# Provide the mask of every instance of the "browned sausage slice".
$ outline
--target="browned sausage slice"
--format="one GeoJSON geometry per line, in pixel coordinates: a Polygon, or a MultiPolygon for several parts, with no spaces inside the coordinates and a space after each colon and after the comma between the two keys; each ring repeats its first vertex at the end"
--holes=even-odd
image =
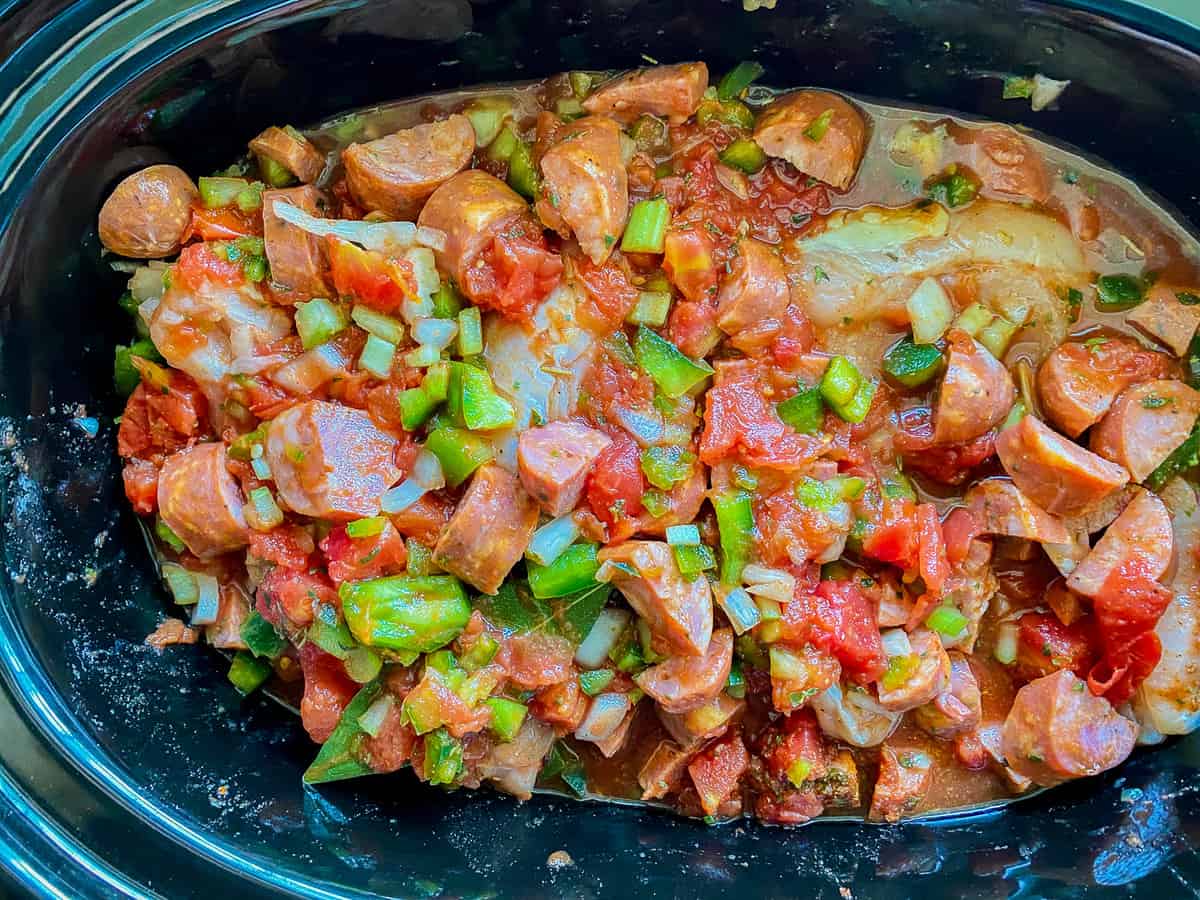
{"type": "Polygon", "coordinates": [[[604,83],[582,102],[588,113],[608,115],[626,124],[631,123],[644,113],[666,118],[679,125],[696,112],[708,84],[708,71],[705,63],[683,63],[642,69],[619,76],[604,83]]]}
{"type": "Polygon", "coordinates": [[[621,152],[621,129],[614,120],[601,116],[589,116],[571,123],[560,130],[558,139],[544,154],[541,161],[545,193],[554,211],[570,228],[583,251],[597,266],[608,258],[624,230],[628,214],[628,178],[621,152]]]}
{"type": "Polygon", "coordinates": [[[882,681],[878,686],[878,700],[881,707],[894,712],[901,712],[916,708],[930,702],[948,687],[951,673],[950,659],[939,638],[934,632],[924,629],[918,629],[909,635],[912,652],[920,658],[917,668],[904,682],[891,689],[885,688],[882,681]]]}
{"type": "Polygon", "coordinates": [[[928,733],[940,739],[949,739],[958,734],[973,730],[980,723],[982,716],[982,696],[979,684],[966,655],[958,651],[949,651],[951,672],[948,686],[930,702],[916,709],[913,714],[918,725],[928,733]]]}
{"type": "Polygon", "coordinates": [[[968,129],[970,136],[967,163],[981,179],[983,190],[988,193],[1025,197],[1043,204],[1050,196],[1049,181],[1044,162],[1034,146],[1013,128],[1002,125],[990,125],[976,129],[968,129]]]}
{"type": "Polygon", "coordinates": [[[1042,543],[1067,544],[1072,537],[1061,520],[1040,508],[1016,487],[1011,480],[1004,478],[988,478],[970,487],[963,500],[981,527],[980,533],[1022,538],[1042,543]]]}
{"type": "Polygon", "coordinates": [[[459,113],[444,120],[415,126],[364,144],[352,144],[342,152],[349,189],[356,202],[368,210],[382,212],[395,219],[406,220],[416,216],[422,205],[439,186],[468,166],[475,147],[475,133],[469,119],[459,113]]]}
{"type": "Polygon", "coordinates": [[[1129,482],[1128,473],[1122,468],[1060,436],[1032,415],[1026,415],[1020,422],[1002,431],[996,438],[996,451],[1005,469],[1019,489],[1034,502],[1053,515],[1070,516],[1082,514],[1097,506],[1112,493],[1129,482]]]}
{"type": "Polygon", "coordinates": [[[518,218],[528,214],[528,207],[524,199],[503,182],[486,172],[472,169],[453,176],[432,193],[420,214],[417,224],[440,230],[446,234],[445,248],[435,252],[438,269],[450,274],[460,286],[465,283],[467,271],[491,243],[497,233],[518,218]]]}
{"type": "Polygon", "coordinates": [[[226,467],[226,450],[224,444],[215,442],[199,444],[171,455],[164,461],[158,482],[157,494],[160,516],[195,556],[204,559],[242,548],[249,543],[249,534],[242,510],[244,501],[237,483],[226,467]]]}
{"type": "Polygon", "coordinates": [[[1125,508],[1084,559],[1069,576],[1066,583],[1071,590],[1088,597],[1095,597],[1112,571],[1130,561],[1136,562],[1138,571],[1154,579],[1160,579],[1170,566],[1174,549],[1174,536],[1169,512],[1161,499],[1151,492],[1142,490],[1125,508]]]}
{"type": "Polygon", "coordinates": [[[106,200],[99,213],[98,228],[101,241],[108,250],[123,256],[142,259],[162,258],[178,252],[185,232],[190,224],[192,203],[199,199],[199,192],[189,176],[180,168],[170,165],[154,165],[131,174],[120,182],[106,200]]]}
{"type": "Polygon", "coordinates": [[[313,297],[330,297],[331,290],[324,273],[325,267],[321,242],[318,237],[284,221],[275,213],[275,204],[280,201],[290,204],[311,215],[320,216],[324,211],[324,198],[319,189],[306,185],[282,190],[268,190],[263,193],[263,237],[265,250],[270,267],[272,281],[298,293],[313,297]]]}
{"type": "Polygon", "coordinates": [[[681,782],[692,754],[685,752],[674,741],[662,740],[655,748],[639,771],[638,781],[643,790],[642,800],[660,799],[677,790],[681,782]]]}
{"type": "Polygon", "coordinates": [[[1042,407],[1050,421],[1069,436],[1076,437],[1101,419],[1121,392],[1130,385],[1166,376],[1170,362],[1163,354],[1146,350],[1128,338],[1108,337],[1092,341],[1063,343],[1050,352],[1037,372],[1037,388],[1042,407]]]}
{"type": "Polygon", "coordinates": [[[1157,283],[1149,292],[1144,302],[1129,312],[1126,317],[1127,321],[1172,350],[1179,357],[1184,357],[1200,323],[1200,306],[1183,304],[1179,299],[1181,295],[1200,296],[1200,289],[1183,289],[1157,283]]]}
{"type": "Polygon", "coordinates": [[[768,245],[752,238],[746,238],[737,245],[737,254],[718,295],[717,324],[726,333],[732,335],[753,324],[769,318],[780,318],[785,312],[790,300],[786,269],[781,259],[768,245]]]}
{"type": "Polygon", "coordinates": [[[885,743],[881,749],[879,773],[875,786],[868,818],[875,821],[897,822],[916,811],[932,784],[932,759],[928,754],[916,748],[894,747],[885,743]]]}
{"type": "Polygon", "coordinates": [[[534,501],[524,490],[516,476],[490,462],[479,469],[435,546],[434,559],[438,565],[486,594],[495,594],[509,572],[525,552],[538,521],[538,508],[534,501]]]}
{"type": "Polygon", "coordinates": [[[666,711],[672,713],[683,713],[703,705],[714,698],[724,689],[731,669],[733,646],[733,635],[731,629],[725,628],[713,632],[707,651],[703,656],[674,656],[643,671],[634,678],[639,687],[666,711]]]}
{"type": "Polygon", "coordinates": [[[520,435],[517,451],[518,470],[522,485],[549,516],[558,517],[572,510],[580,499],[588,475],[597,457],[612,442],[608,435],[580,423],[559,421],[528,429],[520,435]]]}
{"type": "Polygon", "coordinates": [[[1007,369],[980,344],[964,332],[952,331],[949,336],[947,368],[940,387],[934,418],[934,441],[941,444],[966,442],[981,436],[1000,423],[1010,411],[1015,398],[1015,386],[1007,369]]]}
{"type": "Polygon", "coordinates": [[[315,146],[302,135],[292,130],[271,126],[250,141],[249,148],[255,154],[273,161],[289,171],[303,184],[310,184],[316,181],[323,171],[326,162],[325,157],[315,146]]]}
{"type": "Polygon", "coordinates": [[[1091,433],[1090,446],[1094,452],[1126,468],[1135,482],[1142,483],[1187,438],[1200,412],[1200,393],[1180,381],[1167,379],[1146,382],[1129,387],[1121,393],[1101,422],[1091,433]]]}
{"type": "Polygon", "coordinates": [[[1003,728],[1002,747],[1008,766],[1042,786],[1050,786],[1073,778],[1094,775],[1112,768],[1124,760],[1133,749],[1138,729],[1135,723],[1117,713],[1106,699],[1094,696],[1083,681],[1068,670],[1061,670],[1024,685],[1017,694],[1003,728]]]}
{"type": "Polygon", "coordinates": [[[401,475],[392,458],[396,441],[376,427],[365,412],[339,404],[313,400],[297,405],[276,416],[269,426],[265,452],[279,496],[290,509],[302,515],[339,521],[379,515],[381,496],[401,475]]]}
{"type": "Polygon", "coordinates": [[[652,632],[676,652],[689,656],[701,656],[706,653],[712,636],[713,606],[711,589],[706,578],[685,579],[677,567],[671,547],[666,542],[634,540],[602,549],[598,555],[599,562],[625,565],[611,567],[611,583],[619,589],[639,616],[646,620],[652,632]]]}
{"type": "Polygon", "coordinates": [[[754,139],[767,154],[784,159],[801,171],[840,190],[846,190],[853,180],[861,162],[866,141],[866,123],[860,111],[841,96],[826,91],[804,90],[778,97],[759,116],[754,132],[754,139]]]}

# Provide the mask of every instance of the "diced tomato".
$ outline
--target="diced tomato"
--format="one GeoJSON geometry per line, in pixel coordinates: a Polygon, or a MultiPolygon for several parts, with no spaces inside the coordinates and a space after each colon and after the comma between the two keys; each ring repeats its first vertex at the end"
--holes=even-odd
{"type": "Polygon", "coordinates": [[[807,767],[806,778],[820,778],[825,772],[825,745],[819,725],[811,708],[804,708],[785,717],[779,730],[771,730],[764,744],[762,757],[768,769],[775,778],[787,784],[789,778],[789,771],[797,761],[802,761],[807,767]]]}
{"type": "Polygon", "coordinates": [[[786,370],[791,370],[807,352],[811,350],[815,342],[815,333],[811,322],[797,306],[793,304],[788,306],[781,323],[781,327],[771,347],[770,351],[775,364],[786,370]]]}
{"type": "Polygon", "coordinates": [[[1064,669],[1068,669],[1085,678],[1097,658],[1095,633],[1091,619],[1085,619],[1070,626],[1063,625],[1054,615],[1033,612],[1023,615],[1018,621],[1018,643],[1017,666],[1021,677],[1031,680],[1064,669]]]}
{"type": "Polygon", "coordinates": [[[142,373],[142,380],[127,402],[118,432],[118,453],[125,458],[165,455],[180,449],[207,430],[207,402],[198,385],[185,373],[172,369],[166,369],[147,360],[133,357],[134,364],[142,373]]]}
{"type": "Polygon", "coordinates": [[[406,260],[387,257],[380,252],[362,249],[352,243],[331,236],[327,238],[327,250],[334,284],[340,296],[350,296],[362,303],[381,312],[388,313],[398,310],[406,299],[417,300],[415,279],[411,263],[406,260]]]}
{"type": "Polygon", "coordinates": [[[735,791],[741,778],[749,764],[749,756],[739,733],[732,732],[710,746],[689,763],[688,772],[699,796],[701,805],[706,815],[715,815],[723,801],[735,791]]]}
{"type": "Polygon", "coordinates": [[[674,228],[667,232],[664,247],[663,268],[671,282],[688,300],[695,302],[707,301],[711,303],[717,291],[719,271],[713,256],[712,242],[707,233],[697,227],[690,227],[685,230],[674,228]]]}
{"type": "Polygon", "coordinates": [[[374,736],[366,735],[362,744],[361,755],[375,773],[384,774],[399,770],[410,758],[416,742],[416,734],[410,725],[403,721],[401,704],[393,702],[387,710],[382,722],[374,736]]]}
{"type": "Polygon", "coordinates": [[[588,707],[587,698],[580,688],[577,677],[568,679],[539,690],[530,705],[530,713],[539,719],[552,725],[564,727],[568,731],[574,731],[582,721],[588,707]]]}
{"type": "Polygon", "coordinates": [[[397,530],[402,534],[430,547],[435,545],[444,527],[454,513],[455,505],[453,500],[439,493],[427,493],[419,500],[400,513],[391,514],[390,519],[397,530]]]}
{"type": "Polygon", "coordinates": [[[582,254],[573,254],[570,259],[576,282],[583,286],[587,302],[580,305],[579,314],[582,325],[597,333],[609,334],[621,325],[638,300],[638,290],[630,281],[619,253],[614,253],[603,265],[598,267],[582,254]]]}
{"type": "Polygon", "coordinates": [[[269,420],[301,400],[280,387],[262,378],[255,376],[243,376],[238,383],[236,394],[240,400],[258,419],[269,420]]]}
{"type": "Polygon", "coordinates": [[[159,467],[148,461],[133,458],[123,469],[122,474],[125,492],[135,512],[141,515],[153,514],[157,508],[157,488],[159,467]]]}
{"type": "Polygon", "coordinates": [[[589,368],[584,379],[581,403],[584,411],[594,424],[600,425],[613,418],[613,404],[619,404],[630,409],[647,409],[654,399],[654,385],[650,377],[627,364],[615,353],[606,341],[601,346],[595,362],[589,368]]]}
{"type": "Polygon", "coordinates": [[[306,529],[296,524],[284,524],[266,532],[251,530],[249,552],[257,558],[271,562],[286,569],[294,569],[301,570],[307,568],[309,557],[315,548],[312,537],[306,529]]]}
{"type": "Polygon", "coordinates": [[[258,588],[256,605],[260,613],[271,622],[280,623],[280,613],[296,626],[305,627],[313,622],[315,605],[322,604],[340,606],[337,593],[327,579],[321,574],[278,567],[269,571],[258,588]]]}
{"type": "Polygon", "coordinates": [[[799,434],[780,420],[773,407],[767,402],[755,362],[747,360],[719,365],[716,382],[706,395],[704,426],[699,448],[700,459],[710,466],[732,457],[748,466],[791,470],[799,468],[819,454],[823,446],[819,438],[799,434]]]}
{"type": "Polygon", "coordinates": [[[1154,632],[1144,632],[1123,647],[1106,652],[1105,656],[1092,667],[1087,677],[1089,688],[1094,695],[1106,697],[1113,705],[1118,706],[1131,698],[1139,685],[1156,667],[1162,656],[1161,641],[1154,632]]]}
{"type": "Polygon", "coordinates": [[[981,533],[982,525],[969,510],[963,507],[957,507],[950,512],[942,523],[942,529],[947,559],[951,565],[957,565],[967,557],[971,542],[981,533]]]}
{"type": "Polygon", "coordinates": [[[534,689],[561,682],[575,674],[572,665],[574,650],[570,642],[560,636],[533,632],[529,634],[511,637],[503,641],[495,661],[506,670],[510,679],[522,687],[528,689],[534,689]]]}
{"type": "Polygon", "coordinates": [[[1173,597],[1172,591],[1142,571],[1136,561],[1130,560],[1115,568],[1105,580],[1093,602],[1093,607],[1103,655],[1088,675],[1089,685],[1094,694],[1104,696],[1116,705],[1128,700],[1141,682],[1154,668],[1161,657],[1161,645],[1154,629],[1173,597]]]}
{"type": "Polygon", "coordinates": [[[811,592],[799,590],[782,610],[782,640],[799,646],[808,643],[833,654],[841,664],[846,674],[859,683],[868,683],[881,677],[886,669],[886,657],[883,651],[874,606],[853,581],[824,580],[811,592]]]}
{"type": "Polygon", "coordinates": [[[716,323],[717,316],[715,303],[710,299],[698,301],[682,301],[674,304],[671,310],[666,335],[685,355],[697,358],[707,355],[719,341],[722,335],[716,323]]]}
{"type": "Polygon", "coordinates": [[[467,297],[477,304],[495,310],[505,317],[518,321],[529,319],[542,301],[551,293],[561,280],[563,265],[561,257],[546,248],[544,236],[539,232],[532,236],[516,231],[497,235],[481,256],[479,262],[469,268],[460,286],[467,297]]]}
{"type": "Polygon", "coordinates": [[[182,286],[194,291],[202,289],[206,283],[212,283],[236,287],[245,283],[241,260],[230,261],[217,253],[211,243],[195,243],[184,247],[172,271],[172,278],[177,279],[182,286]]]}
{"type": "Polygon", "coordinates": [[[637,444],[623,432],[613,432],[612,443],[598,456],[587,481],[586,496],[593,513],[609,527],[609,542],[618,542],[631,536],[636,526],[636,518],[642,511],[642,496],[646,487],[640,463],[641,453],[637,444]]]}
{"type": "Polygon", "coordinates": [[[421,680],[409,693],[405,699],[406,708],[410,708],[415,712],[410,718],[414,721],[444,725],[451,734],[458,737],[480,730],[487,724],[490,716],[490,709],[484,704],[473,707],[456,694],[432,667],[426,667],[421,680]]]}
{"type": "Polygon", "coordinates": [[[894,446],[902,456],[906,469],[919,472],[936,481],[953,485],[962,484],[973,470],[995,454],[995,433],[990,432],[968,442],[956,444],[933,444],[932,412],[929,407],[921,406],[902,411],[900,415],[901,428],[894,436],[894,446]]]}
{"type": "Polygon", "coordinates": [[[344,525],[337,525],[319,544],[326,557],[328,574],[335,584],[347,581],[361,580],[400,573],[408,562],[404,538],[390,522],[386,522],[379,534],[367,537],[350,538],[344,525]]]}
{"type": "Polygon", "coordinates": [[[918,562],[918,570],[925,584],[926,591],[933,594],[938,594],[949,576],[949,565],[943,537],[941,522],[938,516],[936,508],[932,503],[917,504],[918,562]]]}
{"type": "Polygon", "coordinates": [[[182,238],[183,243],[198,235],[203,241],[226,240],[234,240],[241,237],[261,236],[263,232],[263,225],[261,213],[243,213],[235,207],[225,207],[210,209],[201,205],[192,207],[192,217],[189,225],[182,238]]]}
{"type": "Polygon", "coordinates": [[[342,713],[360,687],[348,677],[340,660],[320,649],[313,642],[307,642],[299,648],[299,658],[305,681],[303,697],[300,708],[303,726],[313,741],[323,743],[330,736],[340,720],[342,713]]]}

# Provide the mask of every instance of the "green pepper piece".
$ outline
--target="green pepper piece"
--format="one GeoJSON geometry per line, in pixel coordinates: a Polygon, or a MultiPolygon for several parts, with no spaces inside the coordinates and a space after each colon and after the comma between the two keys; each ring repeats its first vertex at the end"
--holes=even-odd
{"type": "Polygon", "coordinates": [[[438,426],[426,439],[425,448],[439,458],[447,483],[453,488],[461,484],[480,466],[494,458],[494,449],[488,441],[465,430],[448,426],[438,426]]]}
{"type": "Polygon", "coordinates": [[[1145,486],[1156,491],[1160,489],[1174,476],[1200,465],[1200,421],[1198,421],[1186,439],[1174,450],[1166,458],[1145,480],[1145,486]]]}
{"type": "Polygon", "coordinates": [[[614,679],[615,673],[610,669],[584,671],[579,674],[578,678],[581,689],[587,696],[595,696],[602,692],[614,679]]]}
{"type": "Polygon", "coordinates": [[[943,175],[929,185],[928,194],[930,198],[950,208],[955,208],[966,204],[974,200],[978,193],[979,185],[964,173],[956,170],[943,175]]]}
{"type": "Polygon", "coordinates": [[[209,209],[225,207],[234,204],[240,192],[250,189],[250,183],[244,178],[215,176],[211,177],[200,177],[197,183],[201,199],[204,206],[209,209]]]}
{"type": "Polygon", "coordinates": [[[162,518],[156,518],[154,529],[156,536],[176,553],[181,553],[187,548],[183,542],[162,518]]]}
{"type": "Polygon", "coordinates": [[[717,96],[720,101],[727,101],[735,99],[747,88],[765,72],[764,67],[756,61],[742,61],[722,77],[717,87],[717,96]]]}
{"type": "Polygon", "coordinates": [[[433,295],[433,317],[446,319],[455,318],[464,306],[463,299],[453,284],[448,281],[442,281],[438,289],[433,295]]]}
{"type": "Polygon", "coordinates": [[[668,131],[666,122],[652,115],[646,114],[639,117],[630,128],[630,134],[639,152],[650,153],[664,149],[668,146],[668,131]]]}
{"type": "Polygon", "coordinates": [[[641,455],[641,468],[649,483],[662,490],[669,490],[676,484],[688,478],[692,473],[696,459],[695,455],[680,445],[648,447],[641,455]]]}
{"type": "Polygon", "coordinates": [[[1146,285],[1143,280],[1128,274],[1103,275],[1097,279],[1096,286],[1097,291],[1096,308],[1103,312],[1116,312],[1128,310],[1140,304],[1145,298],[1146,285]]]}
{"type": "Polygon", "coordinates": [[[863,378],[852,362],[841,356],[836,356],[830,362],[820,382],[820,392],[832,410],[847,422],[856,423],[863,421],[870,407],[875,391],[875,384],[863,378]]]}
{"type": "Polygon", "coordinates": [[[541,179],[536,166],[533,160],[531,147],[527,142],[518,140],[508,159],[509,167],[507,180],[510,187],[528,200],[534,200],[540,191],[541,179]]]}
{"type": "Polygon", "coordinates": [[[646,664],[637,630],[633,624],[627,627],[609,653],[609,658],[616,666],[618,670],[627,673],[632,673],[644,668],[646,664]]]}
{"type": "Polygon", "coordinates": [[[510,402],[496,392],[489,374],[484,370],[462,362],[450,362],[449,367],[449,382],[447,398],[447,417],[454,424],[473,431],[492,430],[509,427],[515,423],[515,410],[510,402]]]}
{"type": "Polygon", "coordinates": [[[747,174],[752,175],[760,171],[765,165],[767,161],[766,153],[762,149],[753,139],[743,138],[734,141],[721,153],[719,158],[722,162],[747,174]]]}
{"type": "Polygon", "coordinates": [[[728,490],[717,494],[711,499],[716,515],[720,539],[720,553],[721,557],[720,576],[722,584],[729,586],[740,585],[743,569],[751,561],[755,540],[755,525],[751,493],[740,490],[728,490]]]}
{"type": "Polygon", "coordinates": [[[256,154],[258,165],[264,181],[273,188],[283,188],[295,183],[296,177],[286,166],[271,158],[260,154],[256,154]]]}
{"type": "Polygon", "coordinates": [[[639,201],[632,207],[621,245],[622,252],[655,253],[662,253],[665,246],[665,235],[670,222],[670,206],[665,198],[639,201]]]}
{"type": "Polygon", "coordinates": [[[634,352],[638,365],[652,378],[663,394],[672,399],[682,396],[713,374],[713,368],[702,360],[693,360],[686,356],[673,344],[644,326],[639,326],[634,343],[634,352]]]}
{"type": "Polygon", "coordinates": [[[925,384],[939,374],[944,364],[944,357],[940,350],[932,344],[916,344],[907,336],[888,349],[883,358],[883,372],[890,381],[904,388],[915,388],[925,384]]]}
{"type": "Polygon", "coordinates": [[[460,664],[466,672],[473,672],[488,665],[494,659],[500,648],[498,641],[484,631],[479,635],[462,657],[460,664]]]}
{"type": "Polygon", "coordinates": [[[115,350],[114,359],[114,384],[119,393],[126,396],[132,393],[140,383],[141,377],[131,358],[135,356],[160,363],[164,361],[151,340],[146,339],[135,341],[128,346],[118,345],[115,350]]]}
{"type": "Polygon", "coordinates": [[[269,661],[257,658],[251,653],[247,651],[238,651],[234,658],[228,671],[228,679],[241,694],[246,695],[250,694],[268,680],[274,671],[269,661]]]}
{"type": "Polygon", "coordinates": [[[740,658],[734,658],[732,662],[729,676],[727,680],[726,691],[730,696],[736,699],[744,699],[746,690],[746,682],[743,670],[742,662],[740,658]]]}
{"type": "Polygon", "coordinates": [[[598,543],[572,545],[549,565],[544,566],[531,562],[527,562],[527,576],[531,592],[536,599],[551,599],[561,597],[581,591],[595,584],[595,575],[599,567],[597,559],[598,543]]]}
{"type": "Polygon", "coordinates": [[[527,709],[525,705],[511,699],[496,697],[484,701],[491,711],[490,730],[503,742],[510,742],[516,737],[526,717],[527,709]]]}
{"type": "Polygon", "coordinates": [[[510,122],[506,122],[499,133],[486,150],[486,155],[495,162],[507,163],[517,148],[521,144],[521,140],[510,122]]]}
{"type": "Polygon", "coordinates": [[[424,737],[425,770],[430,784],[452,784],[458,776],[463,766],[463,745],[443,728],[439,728],[424,737]]]}
{"type": "Polygon", "coordinates": [[[714,96],[705,98],[700,104],[696,113],[696,121],[702,127],[713,121],[748,130],[754,128],[754,114],[747,105],[737,100],[722,101],[714,96]]]}
{"type": "Polygon", "coordinates": [[[369,765],[359,758],[358,753],[365,733],[358,721],[383,690],[378,682],[373,682],[361,688],[344,710],[336,727],[303,775],[303,781],[308,784],[323,783],[371,774],[373,771],[369,765]]]}
{"type": "Polygon", "coordinates": [[[295,324],[303,346],[307,350],[325,343],[348,326],[350,318],[341,307],[323,298],[317,298],[297,305],[295,315],[295,324]]]}
{"type": "Polygon", "coordinates": [[[1189,385],[1195,388],[1200,388],[1200,331],[1192,338],[1184,358],[1186,379],[1189,385]]]}
{"type": "Polygon", "coordinates": [[[339,589],[345,621],[354,637],[364,645],[404,651],[428,652],[444,646],[462,632],[470,616],[471,610],[462,584],[452,576],[392,576],[356,582],[344,582],[339,589]]]}
{"type": "Polygon", "coordinates": [[[871,407],[877,387],[875,382],[863,379],[850,403],[841,409],[834,409],[843,420],[856,425],[864,421],[871,407]]]}
{"type": "Polygon", "coordinates": [[[717,561],[710,548],[702,543],[698,545],[676,545],[672,547],[678,569],[686,577],[695,576],[705,571],[717,568],[717,561]]]}
{"type": "Polygon", "coordinates": [[[808,434],[820,430],[824,421],[824,404],[819,387],[802,387],[794,395],[776,405],[776,411],[781,420],[799,433],[808,434]]]}
{"type": "Polygon", "coordinates": [[[256,656],[264,657],[270,660],[277,658],[288,646],[287,641],[278,635],[273,625],[264,618],[258,611],[254,609],[244,621],[240,629],[240,636],[250,652],[256,656]]]}

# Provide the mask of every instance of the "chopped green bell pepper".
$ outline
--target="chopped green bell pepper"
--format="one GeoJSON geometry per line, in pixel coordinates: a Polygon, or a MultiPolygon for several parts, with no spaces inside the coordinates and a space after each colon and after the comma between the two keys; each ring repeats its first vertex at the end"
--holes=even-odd
{"type": "Polygon", "coordinates": [[[641,453],[641,468],[649,483],[662,490],[669,490],[675,485],[691,476],[696,460],[695,455],[681,446],[651,446],[641,453]]]}
{"type": "Polygon", "coordinates": [[[426,439],[425,448],[438,457],[447,483],[452,487],[460,485],[480,466],[494,458],[494,449],[486,439],[467,431],[449,426],[438,426],[426,439]]]}
{"type": "Polygon", "coordinates": [[[481,315],[478,307],[470,306],[461,310],[458,315],[458,325],[459,329],[457,337],[458,352],[461,357],[473,356],[483,352],[483,343],[481,315]]]}
{"type": "Polygon", "coordinates": [[[303,781],[308,784],[323,783],[371,774],[372,768],[358,756],[364,733],[359,721],[382,692],[378,681],[363,686],[346,707],[334,731],[321,747],[316,757],[303,776],[303,781]]]}
{"type": "Polygon", "coordinates": [[[449,363],[439,361],[427,369],[420,386],[402,391],[399,396],[399,401],[402,427],[411,432],[426,422],[440,404],[446,400],[449,387],[449,363]]]}
{"type": "Polygon", "coordinates": [[[462,584],[453,576],[391,576],[356,582],[344,582],[339,589],[345,621],[354,637],[364,645],[404,651],[429,652],[447,644],[462,632],[472,612],[462,584]]]}
{"type": "Polygon", "coordinates": [[[273,625],[264,618],[257,610],[253,610],[243,623],[240,629],[240,636],[251,654],[272,660],[278,657],[288,646],[287,641],[278,634],[273,625]]]}
{"type": "Polygon", "coordinates": [[[765,72],[764,67],[756,61],[742,61],[722,77],[717,87],[717,98],[722,101],[735,100],[747,88],[765,72]]]}
{"type": "Polygon", "coordinates": [[[820,382],[820,392],[831,409],[845,421],[853,423],[858,423],[864,420],[872,402],[876,387],[873,381],[864,379],[851,361],[841,356],[835,356],[830,362],[820,382]]]}
{"type": "Polygon", "coordinates": [[[541,179],[536,166],[533,160],[532,149],[529,143],[518,139],[508,158],[509,167],[507,180],[510,187],[528,200],[536,199],[541,187],[541,179]]]}
{"type": "Polygon", "coordinates": [[[433,317],[446,319],[455,318],[464,306],[463,300],[453,284],[448,281],[442,281],[438,289],[433,295],[433,317]]]}
{"type": "Polygon", "coordinates": [[[776,405],[776,411],[782,421],[799,433],[806,434],[816,432],[822,427],[824,420],[824,405],[819,387],[801,387],[794,395],[776,405]]]}
{"type": "Polygon", "coordinates": [[[743,569],[751,561],[755,540],[755,525],[751,493],[742,490],[732,489],[718,493],[711,499],[716,515],[720,539],[720,553],[721,557],[720,576],[723,585],[732,586],[740,585],[743,569]]]}
{"type": "Polygon", "coordinates": [[[512,426],[516,420],[515,410],[511,403],[496,392],[490,375],[484,370],[463,362],[450,362],[449,367],[449,382],[447,398],[447,417],[453,424],[474,431],[493,430],[512,426]]]}
{"type": "Polygon", "coordinates": [[[614,679],[615,673],[610,669],[600,669],[580,672],[578,679],[582,691],[589,696],[595,696],[602,692],[614,679]]]}
{"type": "Polygon", "coordinates": [[[720,155],[720,160],[727,165],[737,169],[749,175],[757,173],[766,165],[767,159],[766,153],[762,149],[753,139],[743,138],[733,141],[720,155]]]}
{"type": "Polygon", "coordinates": [[[305,303],[298,304],[295,313],[295,324],[303,346],[307,350],[325,343],[348,326],[349,319],[342,307],[322,298],[316,298],[305,303]]]}
{"type": "Polygon", "coordinates": [[[1116,312],[1128,310],[1139,305],[1145,298],[1147,284],[1144,280],[1128,274],[1103,275],[1097,279],[1096,286],[1097,291],[1096,308],[1102,312],[1116,312]]]}
{"type": "Polygon", "coordinates": [[[250,694],[268,680],[274,671],[270,662],[256,657],[248,651],[238,651],[234,658],[228,671],[228,679],[241,694],[246,695],[250,694]]]}
{"type": "Polygon", "coordinates": [[[599,564],[597,558],[598,545],[593,543],[572,545],[549,565],[540,565],[531,561],[527,562],[527,576],[531,592],[536,599],[552,599],[576,593],[594,585],[599,564]]]}
{"type": "Polygon", "coordinates": [[[702,360],[692,360],[685,355],[673,344],[644,326],[639,326],[634,343],[634,354],[638,364],[654,381],[663,394],[670,398],[680,397],[705,380],[713,374],[713,368],[702,360]]]}
{"type": "Polygon", "coordinates": [[[621,245],[622,252],[653,253],[662,253],[664,249],[666,232],[670,222],[670,206],[665,198],[637,202],[631,210],[621,245]]]}
{"type": "Polygon", "coordinates": [[[939,374],[944,364],[943,353],[933,344],[916,344],[907,336],[886,350],[883,361],[883,372],[890,381],[904,388],[916,388],[928,382],[939,374]]]}
{"type": "Polygon", "coordinates": [[[525,720],[528,709],[525,705],[513,700],[501,697],[494,697],[484,701],[491,711],[490,730],[503,742],[510,742],[515,738],[525,720]]]}
{"type": "Polygon", "coordinates": [[[463,766],[463,750],[461,742],[454,738],[442,727],[424,736],[425,772],[430,784],[452,784],[458,776],[463,766]]]}

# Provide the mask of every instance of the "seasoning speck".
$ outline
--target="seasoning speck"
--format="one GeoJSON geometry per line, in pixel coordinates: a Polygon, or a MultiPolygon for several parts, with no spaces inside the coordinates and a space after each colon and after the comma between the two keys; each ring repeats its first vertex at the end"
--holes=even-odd
{"type": "Polygon", "coordinates": [[[574,865],[574,860],[566,850],[558,850],[553,852],[548,856],[546,865],[550,868],[555,870],[570,867],[574,865]]]}

